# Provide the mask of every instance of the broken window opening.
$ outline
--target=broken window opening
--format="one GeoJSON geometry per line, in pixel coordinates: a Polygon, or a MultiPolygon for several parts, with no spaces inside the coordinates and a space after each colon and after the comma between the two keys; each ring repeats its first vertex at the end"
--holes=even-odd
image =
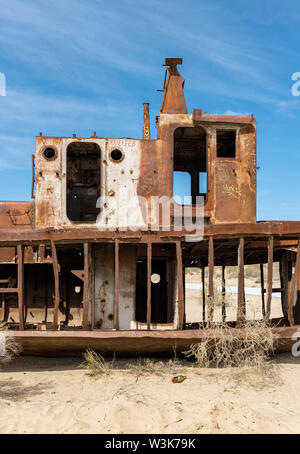
{"type": "Polygon", "coordinates": [[[236,156],[236,131],[234,130],[218,130],[217,133],[217,157],[220,158],[235,158],[236,156]]]}
{"type": "Polygon", "coordinates": [[[100,195],[100,149],[97,144],[89,142],[72,142],[67,149],[67,216],[71,221],[78,222],[95,222],[99,213],[99,209],[95,206],[100,195]]]}
{"type": "Polygon", "coordinates": [[[207,201],[207,163],[206,140],[206,131],[201,127],[180,127],[175,130],[174,135],[174,158],[173,181],[173,192],[174,196],[179,195],[185,204],[191,204],[195,205],[197,202],[197,197],[203,197],[202,202],[207,201]]]}

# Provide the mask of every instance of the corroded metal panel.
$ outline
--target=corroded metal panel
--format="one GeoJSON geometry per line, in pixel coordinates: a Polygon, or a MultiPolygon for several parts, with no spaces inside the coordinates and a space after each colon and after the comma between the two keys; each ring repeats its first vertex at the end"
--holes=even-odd
{"type": "Polygon", "coordinates": [[[33,202],[25,201],[24,202],[0,201],[0,230],[18,229],[22,230],[27,229],[32,229],[34,226],[34,206],[33,202]]]}

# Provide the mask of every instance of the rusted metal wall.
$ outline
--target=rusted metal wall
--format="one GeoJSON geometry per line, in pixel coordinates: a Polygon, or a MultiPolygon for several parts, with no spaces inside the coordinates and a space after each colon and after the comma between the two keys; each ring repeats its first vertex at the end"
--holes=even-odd
{"type": "Polygon", "coordinates": [[[255,121],[249,117],[245,117],[250,124],[246,125],[242,123],[240,118],[228,118],[226,123],[222,117],[215,116],[207,122],[204,115],[200,120],[194,121],[192,115],[178,114],[174,115],[162,114],[158,117],[158,145],[160,149],[160,154],[164,159],[160,162],[159,173],[162,177],[161,187],[157,191],[165,191],[165,195],[172,195],[173,187],[173,139],[174,131],[179,127],[186,127],[201,126],[207,133],[207,179],[208,189],[207,200],[204,207],[204,215],[209,218],[209,222],[213,224],[225,223],[256,222],[256,134],[255,121]],[[216,130],[236,130],[236,158],[218,158],[216,151],[216,130]]]}
{"type": "Polygon", "coordinates": [[[18,229],[16,230],[32,229],[34,226],[34,206],[33,202],[26,201],[22,202],[6,201],[0,201],[0,230],[18,229]]]}
{"type": "MultiPolygon", "coordinates": [[[[94,320],[93,324],[96,329],[113,329],[115,326],[115,310],[114,303],[115,299],[114,290],[115,279],[114,272],[114,244],[100,244],[95,246],[93,255],[94,259],[94,281],[95,293],[94,320]]],[[[134,326],[135,310],[135,290],[136,268],[136,250],[135,246],[129,245],[121,245],[119,254],[120,260],[120,283],[119,306],[119,321],[120,329],[130,329],[134,326]]]]}

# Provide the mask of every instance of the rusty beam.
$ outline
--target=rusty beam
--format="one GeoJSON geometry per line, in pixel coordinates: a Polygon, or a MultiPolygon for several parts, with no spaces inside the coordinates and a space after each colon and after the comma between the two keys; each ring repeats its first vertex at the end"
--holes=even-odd
{"type": "Polygon", "coordinates": [[[202,300],[203,304],[202,311],[202,317],[203,323],[205,323],[206,317],[206,299],[205,282],[205,266],[202,266],[201,268],[202,286],[202,300]]]}
{"type": "Polygon", "coordinates": [[[119,331],[119,240],[116,240],[115,243],[115,329],[119,331]]]}
{"type": "Polygon", "coordinates": [[[244,237],[241,237],[239,242],[238,253],[238,284],[237,317],[237,327],[240,327],[245,321],[245,308],[244,285],[244,237]]]}
{"type": "Polygon", "coordinates": [[[297,273],[297,292],[295,318],[295,324],[300,324],[300,265],[298,262],[297,273]]]}
{"type": "Polygon", "coordinates": [[[89,243],[84,243],[84,269],[83,290],[83,318],[82,323],[83,329],[84,331],[88,331],[89,327],[88,319],[89,303],[89,265],[90,247],[89,243]]]}
{"type": "Polygon", "coordinates": [[[152,265],[152,243],[150,242],[148,243],[147,244],[147,330],[150,330],[151,322],[151,285],[152,265]]]}
{"type": "Polygon", "coordinates": [[[225,265],[222,265],[222,318],[223,324],[226,320],[226,287],[225,270],[225,265]]]}
{"type": "Polygon", "coordinates": [[[179,329],[181,330],[183,329],[184,321],[184,293],[183,276],[182,255],[182,251],[181,242],[177,240],[176,245],[176,250],[177,268],[177,272],[178,294],[178,303],[179,325],[179,329]]]}
{"type": "Polygon", "coordinates": [[[54,278],[55,289],[54,304],[53,325],[53,331],[57,330],[58,326],[58,314],[60,298],[59,279],[59,266],[57,258],[57,253],[56,246],[54,242],[55,241],[51,241],[52,255],[52,259],[54,278]]]}
{"type": "Polygon", "coordinates": [[[267,321],[270,319],[271,309],[272,294],[273,284],[273,266],[274,244],[274,239],[272,235],[269,239],[268,244],[268,266],[267,287],[267,298],[266,313],[266,317],[265,317],[267,321]]]}
{"type": "Polygon", "coordinates": [[[209,273],[208,294],[208,326],[212,326],[211,325],[213,321],[214,309],[214,280],[213,282],[214,274],[214,241],[212,235],[209,239],[208,254],[208,263],[209,273]]]}
{"type": "Polygon", "coordinates": [[[295,325],[294,316],[294,304],[296,293],[297,276],[299,276],[300,260],[300,237],[298,241],[297,254],[295,268],[293,273],[292,278],[290,289],[290,292],[288,300],[288,319],[291,326],[295,325]]]}
{"type": "MultiPolygon", "coordinates": [[[[181,232],[163,232],[156,232],[152,234],[145,234],[134,232],[128,232],[117,235],[113,231],[101,232],[96,229],[86,229],[72,229],[68,230],[62,229],[59,231],[53,229],[41,230],[22,229],[18,230],[2,230],[1,233],[0,243],[5,247],[19,243],[30,245],[42,243],[49,244],[53,241],[58,244],[61,243],[73,243],[85,241],[109,241],[114,242],[116,238],[120,237],[120,241],[124,242],[134,240],[143,243],[150,241],[157,243],[167,241],[171,243],[178,239],[184,240],[185,235],[191,233],[184,230],[181,232]]],[[[281,236],[286,235],[298,237],[300,233],[300,222],[293,221],[281,222],[271,222],[252,223],[204,225],[204,239],[208,240],[210,236],[217,238],[239,238],[242,236],[250,236],[257,237],[275,235],[281,236]]]]}
{"type": "Polygon", "coordinates": [[[24,317],[24,246],[20,245],[17,246],[18,268],[18,298],[19,320],[19,330],[24,330],[25,328],[24,317]]]}
{"type": "Polygon", "coordinates": [[[19,288],[0,288],[0,294],[13,293],[17,293],[19,292],[19,288]]]}
{"type": "Polygon", "coordinates": [[[262,308],[262,314],[264,318],[266,314],[265,305],[265,299],[264,278],[264,270],[263,263],[261,263],[260,266],[260,270],[261,286],[261,290],[262,308]]]}
{"type": "Polygon", "coordinates": [[[4,322],[5,321],[6,307],[6,302],[5,297],[2,293],[1,295],[1,299],[0,310],[0,322],[4,322]]]}

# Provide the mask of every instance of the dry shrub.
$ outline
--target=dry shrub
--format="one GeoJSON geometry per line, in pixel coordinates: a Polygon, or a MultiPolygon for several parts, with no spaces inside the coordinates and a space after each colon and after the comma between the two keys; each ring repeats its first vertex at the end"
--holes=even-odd
{"type": "Polygon", "coordinates": [[[260,368],[264,367],[274,352],[274,348],[277,337],[274,333],[269,325],[264,321],[251,321],[244,324],[243,328],[238,329],[229,327],[225,324],[219,324],[210,329],[207,328],[203,329],[204,338],[200,343],[192,344],[189,350],[183,353],[188,357],[194,358],[200,367],[251,367],[260,368]]]}
{"type": "MultiPolygon", "coordinates": [[[[5,336],[6,351],[6,355],[3,357],[0,356],[0,367],[5,364],[13,360],[15,357],[19,355],[21,351],[21,347],[13,336],[5,336]]],[[[0,323],[0,334],[4,334],[4,336],[7,330],[6,325],[5,323],[0,323]]]]}
{"type": "Polygon", "coordinates": [[[178,368],[182,367],[182,363],[175,358],[177,357],[167,360],[159,360],[151,358],[146,358],[148,357],[143,358],[139,357],[135,363],[130,365],[129,371],[139,376],[151,374],[160,376],[169,373],[178,373],[178,368]]]}
{"type": "Polygon", "coordinates": [[[114,362],[115,358],[111,361],[106,361],[102,356],[97,354],[96,352],[91,349],[87,349],[83,356],[84,360],[79,367],[88,371],[88,376],[105,375],[109,375],[112,369],[114,362]]]}

